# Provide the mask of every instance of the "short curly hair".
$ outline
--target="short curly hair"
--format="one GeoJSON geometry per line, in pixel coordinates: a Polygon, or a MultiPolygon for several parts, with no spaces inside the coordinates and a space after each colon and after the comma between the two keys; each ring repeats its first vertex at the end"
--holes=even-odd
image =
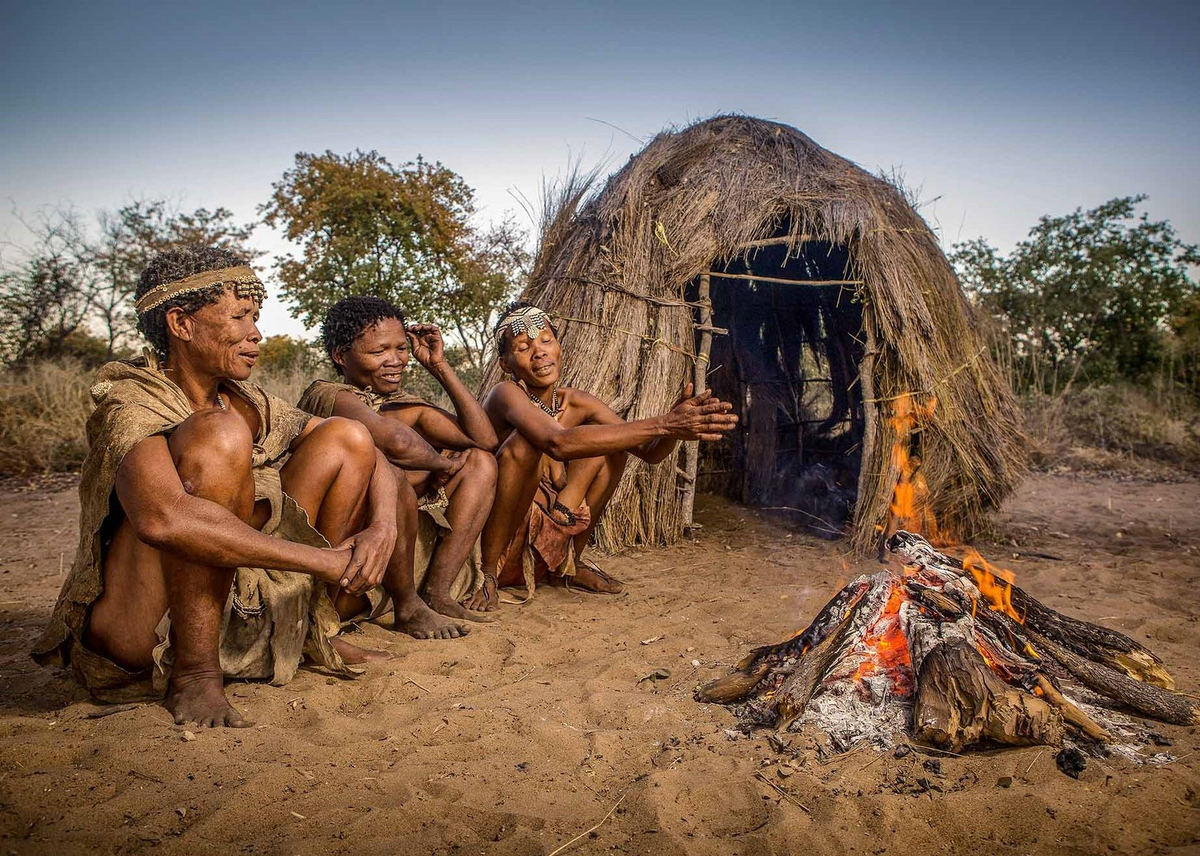
{"type": "MultiPolygon", "coordinates": [[[[497,355],[503,357],[508,353],[511,346],[513,337],[510,333],[503,330],[504,321],[507,316],[517,310],[525,308],[531,308],[542,309],[537,304],[526,300],[517,300],[512,302],[501,312],[496,324],[493,329],[493,336],[497,338],[497,355]]],[[[551,319],[550,330],[558,338],[558,330],[551,319]]]]}
{"type": "Polygon", "coordinates": [[[341,375],[343,370],[333,358],[334,350],[350,347],[356,338],[368,328],[388,319],[397,319],[403,328],[407,326],[406,318],[399,307],[387,300],[373,296],[359,295],[342,298],[327,311],[322,327],[321,336],[325,350],[334,369],[341,375]]]}
{"type": "MultiPolygon", "coordinates": [[[[169,249],[156,255],[141,273],[135,292],[135,301],[156,287],[203,272],[250,264],[247,259],[235,252],[223,248],[201,245],[185,245],[169,249]]],[[[168,310],[176,306],[190,313],[217,302],[228,287],[222,284],[216,284],[211,287],[172,298],[138,317],[137,328],[148,341],[161,360],[167,360],[169,352],[169,341],[165,319],[168,310]]]]}

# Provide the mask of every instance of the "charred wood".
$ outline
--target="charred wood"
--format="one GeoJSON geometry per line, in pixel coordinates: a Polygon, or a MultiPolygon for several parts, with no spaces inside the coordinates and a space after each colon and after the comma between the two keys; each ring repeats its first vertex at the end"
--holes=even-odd
{"type": "Polygon", "coordinates": [[[695,692],[694,699],[704,703],[729,703],[738,701],[754,692],[769,674],[779,682],[796,667],[786,665],[788,660],[798,663],[810,649],[817,645],[843,622],[845,614],[859,602],[870,586],[870,577],[860,576],[843,588],[827,603],[804,631],[778,644],[756,648],[739,662],[733,673],[710,681],[695,692]]]}
{"type": "MultiPolygon", "coordinates": [[[[1175,689],[1174,680],[1156,655],[1133,639],[1117,631],[1067,616],[1046,606],[1016,585],[997,579],[996,584],[1010,589],[1012,607],[1023,618],[1023,624],[1085,659],[1103,663],[1137,680],[1168,690],[1175,689]]],[[[938,551],[921,537],[908,532],[897,532],[888,540],[888,549],[909,562],[942,574],[966,576],[972,573],[961,560],[938,551]]]]}
{"type": "Polygon", "coordinates": [[[784,730],[805,711],[822,679],[839,656],[852,628],[857,626],[855,618],[862,601],[860,597],[843,615],[840,624],[805,655],[796,668],[781,685],[776,696],[776,717],[775,726],[777,730],[784,730]]]}
{"type": "Polygon", "coordinates": [[[901,613],[905,624],[917,680],[912,719],[913,734],[920,740],[952,753],[985,741],[1014,745],[1060,745],[1064,735],[1062,714],[1047,702],[1001,680],[986,663],[976,646],[968,615],[950,623],[926,617],[906,604],[901,613]]]}
{"type": "Polygon", "coordinates": [[[1169,723],[1181,725],[1200,725],[1200,711],[1185,698],[1163,688],[1132,679],[1125,674],[1102,664],[1091,662],[1035,631],[1031,631],[1029,635],[1035,646],[1055,659],[1083,684],[1094,691],[1121,703],[1140,714],[1169,723]]]}

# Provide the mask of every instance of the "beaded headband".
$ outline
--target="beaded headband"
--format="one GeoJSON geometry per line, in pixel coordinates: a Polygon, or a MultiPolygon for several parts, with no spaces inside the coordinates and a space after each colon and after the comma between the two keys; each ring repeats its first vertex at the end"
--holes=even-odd
{"type": "Polygon", "coordinates": [[[194,274],[182,279],[162,284],[146,292],[137,302],[135,307],[138,315],[144,315],[171,299],[181,295],[204,290],[216,285],[234,286],[238,298],[249,297],[257,299],[261,302],[265,297],[265,288],[252,267],[240,265],[194,274]]]}
{"type": "Polygon", "coordinates": [[[497,326],[496,335],[497,343],[501,340],[506,330],[511,333],[513,338],[523,333],[532,336],[551,328],[550,316],[537,306],[526,306],[517,308],[503,317],[497,326]]]}

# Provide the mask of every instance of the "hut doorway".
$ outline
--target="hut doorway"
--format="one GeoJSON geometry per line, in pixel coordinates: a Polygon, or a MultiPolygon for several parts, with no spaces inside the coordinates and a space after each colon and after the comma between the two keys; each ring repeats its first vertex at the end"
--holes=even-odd
{"type": "Polygon", "coordinates": [[[806,529],[828,537],[840,537],[853,515],[859,477],[864,421],[859,369],[864,352],[862,309],[845,247],[812,241],[790,242],[784,237],[757,242],[733,259],[714,263],[710,272],[692,285],[692,299],[699,299],[706,279],[712,305],[712,345],[706,380],[719,398],[732,402],[741,420],[736,433],[729,442],[703,445],[698,463],[696,489],[717,493],[742,503],[788,510],[806,529]]]}

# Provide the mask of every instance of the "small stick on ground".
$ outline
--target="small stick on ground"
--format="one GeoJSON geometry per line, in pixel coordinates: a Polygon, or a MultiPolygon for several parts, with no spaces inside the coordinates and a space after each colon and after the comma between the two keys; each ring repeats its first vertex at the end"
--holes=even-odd
{"type": "Polygon", "coordinates": [[[84,718],[89,719],[96,719],[142,707],[142,704],[134,703],[118,704],[92,710],[84,714],[84,718]]]}
{"type": "Polygon", "coordinates": [[[1045,754],[1045,750],[1038,753],[1030,764],[1024,772],[1024,775],[1027,775],[1040,758],[1045,754]]]}
{"type": "Polygon", "coordinates": [[[410,677],[406,679],[406,683],[410,683],[416,686],[427,693],[433,692],[412,678],[410,677]]]}
{"type": "Polygon", "coordinates": [[[772,789],[782,797],[801,809],[807,814],[811,815],[811,811],[792,795],[775,784],[768,779],[759,771],[755,773],[755,777],[772,789]]]}
{"type": "Polygon", "coordinates": [[[628,794],[628,789],[618,800],[600,821],[590,828],[564,844],[560,846],[550,853],[549,856],[556,856],[564,851],[572,845],[598,829],[604,824],[620,805],[628,794]]]}

